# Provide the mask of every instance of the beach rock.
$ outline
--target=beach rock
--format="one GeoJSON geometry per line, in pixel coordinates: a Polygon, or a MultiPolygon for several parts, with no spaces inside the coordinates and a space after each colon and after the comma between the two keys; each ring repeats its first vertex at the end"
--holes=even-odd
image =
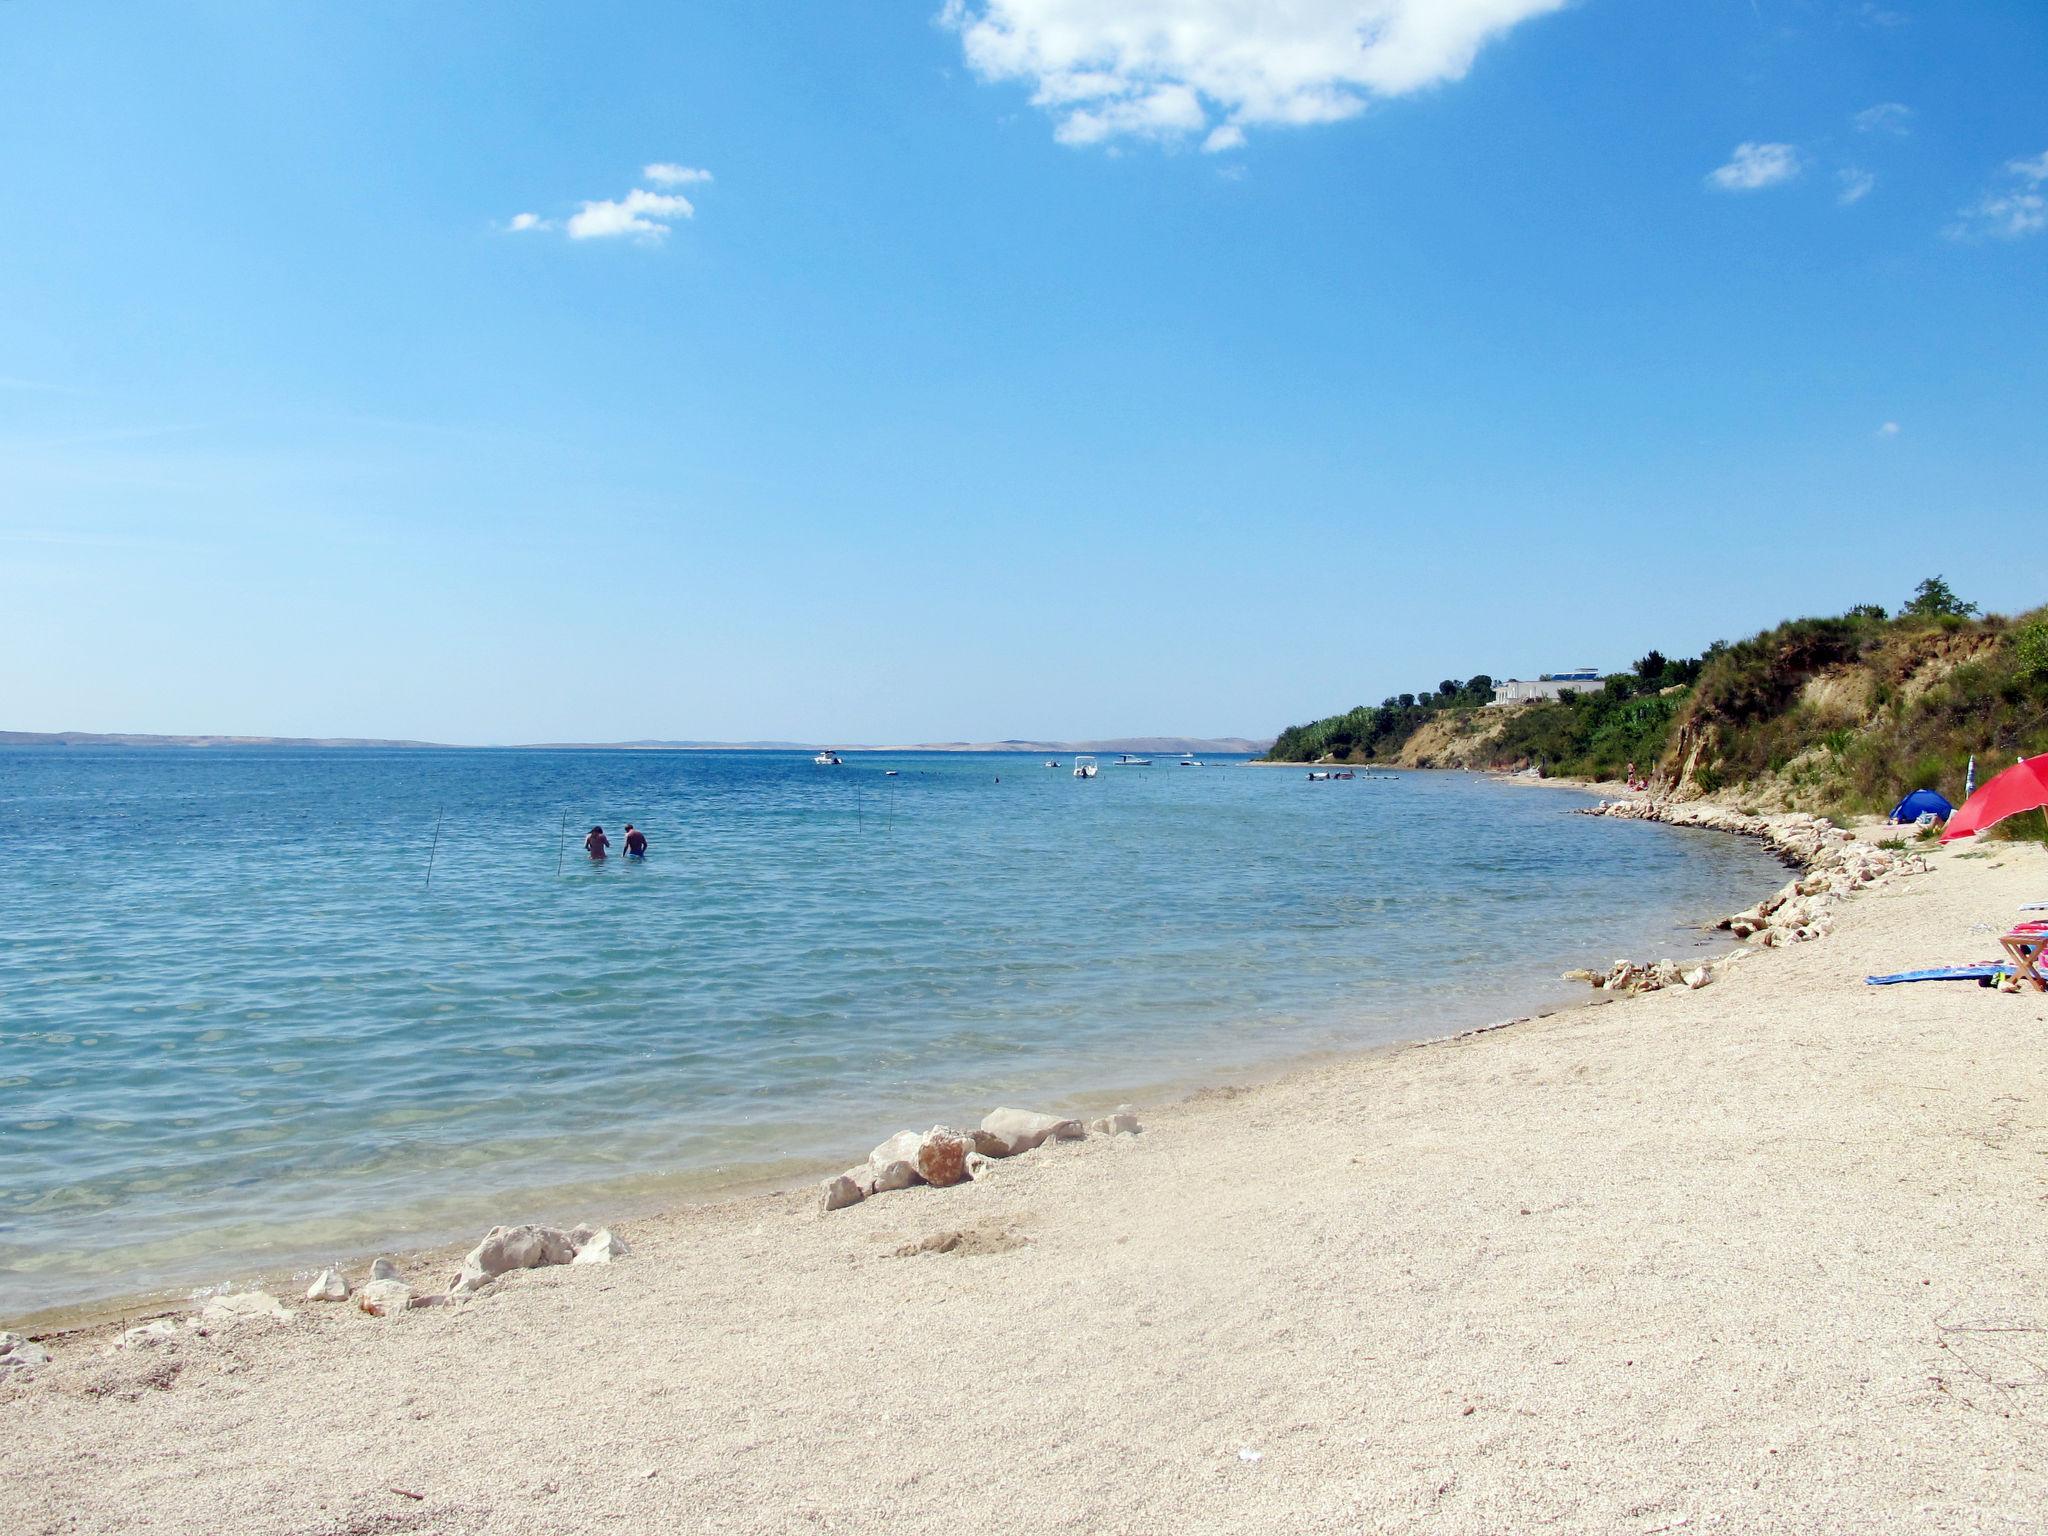
{"type": "Polygon", "coordinates": [[[826,1212],[845,1208],[861,1202],[866,1196],[850,1173],[840,1175],[821,1181],[822,1209],[826,1212]]]}
{"type": "Polygon", "coordinates": [[[999,1141],[1005,1149],[998,1155],[1011,1156],[1036,1148],[1049,1139],[1081,1139],[1085,1133],[1079,1120],[1008,1108],[998,1108],[984,1118],[981,1129],[999,1141]]]}
{"type": "Polygon", "coordinates": [[[383,1280],[402,1280],[402,1276],[393,1262],[387,1258],[380,1257],[373,1262],[369,1277],[372,1281],[383,1280]]]}
{"type": "Polygon", "coordinates": [[[946,1187],[965,1182],[969,1177],[967,1158],[975,1152],[974,1141],[966,1133],[944,1126],[936,1126],[920,1140],[914,1163],[920,1177],[933,1186],[946,1187]]]}
{"type": "Polygon", "coordinates": [[[529,1224],[509,1227],[494,1226],[467,1256],[450,1294],[473,1295],[507,1272],[570,1263],[576,1255],[568,1234],[557,1228],[529,1224]]]}
{"type": "Polygon", "coordinates": [[[147,1323],[126,1329],[114,1346],[117,1351],[140,1348],[153,1348],[177,1337],[179,1331],[177,1325],[169,1319],[156,1319],[147,1323]]]}
{"type": "Polygon", "coordinates": [[[350,1287],[344,1276],[337,1270],[329,1268],[322,1271],[305,1292],[305,1299],[309,1301],[345,1301],[350,1293],[350,1287]]]}
{"type": "Polygon", "coordinates": [[[968,1132],[973,1141],[976,1153],[988,1158],[998,1158],[1007,1155],[1008,1143],[1002,1138],[980,1127],[977,1127],[968,1132]]]}
{"type": "Polygon", "coordinates": [[[622,1238],[608,1228],[597,1230],[584,1241],[574,1244],[574,1256],[571,1262],[575,1264],[604,1264],[629,1255],[631,1250],[622,1238]]]}
{"type": "Polygon", "coordinates": [[[1584,968],[1576,968],[1562,973],[1561,979],[1568,982],[1582,982],[1598,988],[1604,983],[1605,977],[1603,973],[1584,968]]]}
{"type": "Polygon", "coordinates": [[[999,1165],[997,1159],[977,1151],[968,1155],[967,1162],[967,1172],[970,1180],[980,1181],[989,1177],[999,1165]]]}
{"type": "Polygon", "coordinates": [[[0,1331],[0,1382],[18,1373],[26,1373],[51,1361],[52,1357],[49,1351],[39,1344],[20,1334],[0,1331]]]}
{"type": "Polygon", "coordinates": [[[1688,989],[1697,990],[1709,984],[1713,978],[1710,967],[1700,966],[1686,970],[1683,975],[1683,983],[1688,989]]]}
{"type": "Polygon", "coordinates": [[[871,1152],[868,1162],[874,1174],[875,1192],[886,1192],[908,1187],[923,1181],[916,1167],[916,1157],[923,1138],[913,1131],[901,1131],[878,1146],[871,1152]]]}
{"type": "Polygon", "coordinates": [[[258,1319],[281,1322],[289,1321],[296,1315],[275,1298],[260,1290],[212,1297],[202,1309],[202,1319],[210,1323],[232,1322],[251,1319],[258,1319]]]}
{"type": "Polygon", "coordinates": [[[389,1317],[402,1313],[412,1306],[414,1298],[412,1288],[399,1279],[372,1279],[354,1294],[355,1305],[362,1311],[372,1316],[389,1317]]]}
{"type": "Polygon", "coordinates": [[[1091,1122],[1088,1128],[1091,1133],[1099,1135],[1126,1135],[1140,1133],[1141,1127],[1137,1114],[1129,1104],[1122,1104],[1111,1114],[1091,1122]]]}

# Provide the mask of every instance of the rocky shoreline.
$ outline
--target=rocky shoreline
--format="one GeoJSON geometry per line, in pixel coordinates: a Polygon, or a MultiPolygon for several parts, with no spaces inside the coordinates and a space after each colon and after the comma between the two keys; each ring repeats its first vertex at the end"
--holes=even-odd
{"type": "Polygon", "coordinates": [[[1836,921],[1838,905],[1855,892],[1927,870],[1924,856],[1873,846],[1823,817],[1798,812],[1761,816],[1712,802],[1633,798],[1602,801],[1575,814],[1657,822],[1676,827],[1722,832],[1756,839],[1801,873],[1777,891],[1715,925],[1747,945],[1705,965],[1685,967],[1667,958],[1646,964],[1621,959],[1604,973],[1581,969],[1565,973],[1565,979],[1583,981],[1610,994],[1629,995],[1675,986],[1700,989],[1757,949],[1805,942],[1825,935],[1836,921]]]}

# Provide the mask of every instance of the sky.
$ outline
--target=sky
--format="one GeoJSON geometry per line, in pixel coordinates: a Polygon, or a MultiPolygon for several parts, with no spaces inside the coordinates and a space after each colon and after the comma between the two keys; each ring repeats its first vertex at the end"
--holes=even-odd
{"type": "Polygon", "coordinates": [[[1252,735],[1457,676],[1611,667],[1866,601],[1895,607],[1932,572],[1995,612],[2039,605],[2048,418],[2048,7],[2027,0],[875,0],[799,4],[188,0],[176,6],[0,0],[0,728],[373,736],[476,743],[663,738],[896,742],[1167,733],[1252,735]]]}

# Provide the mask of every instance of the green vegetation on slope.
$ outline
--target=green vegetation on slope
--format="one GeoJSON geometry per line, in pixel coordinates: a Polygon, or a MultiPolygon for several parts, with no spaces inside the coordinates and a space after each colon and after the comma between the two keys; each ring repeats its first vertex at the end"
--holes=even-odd
{"type": "Polygon", "coordinates": [[[1475,692],[1485,677],[1283,731],[1270,756],[1276,760],[1390,761],[1425,724],[1444,718],[1473,733],[1491,727],[1481,758],[1488,766],[1591,778],[1617,777],[1631,761],[1682,794],[1740,788],[1820,812],[1883,812],[1905,791],[1926,785],[1959,802],[1968,760],[1977,755],[1982,779],[2020,755],[2048,748],[2048,608],[2013,619],[1981,616],[1938,576],[1924,580],[1896,618],[1870,604],[1838,617],[1794,620],[1735,644],[1716,643],[1698,660],[1673,662],[1654,651],[1598,691],[1479,714],[1475,692]]]}

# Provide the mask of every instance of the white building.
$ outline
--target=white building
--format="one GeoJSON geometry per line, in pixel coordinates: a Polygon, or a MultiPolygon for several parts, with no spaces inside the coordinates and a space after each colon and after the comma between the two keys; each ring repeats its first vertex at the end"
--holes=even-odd
{"type": "Polygon", "coordinates": [[[1505,705],[1559,697],[1564,694],[1598,691],[1604,686],[1605,678],[1596,668],[1580,668],[1557,674],[1544,674],[1535,681],[1507,680],[1494,683],[1493,705],[1505,705]]]}

